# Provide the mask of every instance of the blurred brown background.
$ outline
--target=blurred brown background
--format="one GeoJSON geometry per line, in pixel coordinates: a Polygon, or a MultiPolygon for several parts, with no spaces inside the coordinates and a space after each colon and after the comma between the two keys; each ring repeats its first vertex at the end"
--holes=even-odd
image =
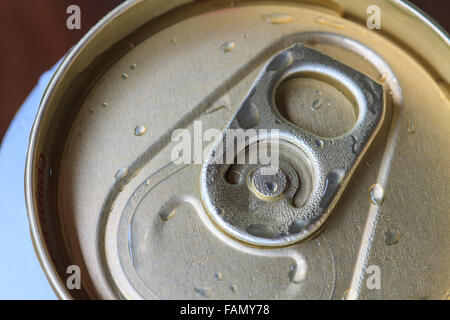
{"type": "MultiPolygon", "coordinates": [[[[50,68],[103,16],[124,0],[0,0],[0,38],[2,42],[0,53],[0,70],[2,74],[0,78],[0,142],[15,113],[36,84],[41,74],[50,68]],[[74,4],[81,8],[81,30],[67,30],[66,25],[67,16],[66,11],[67,7],[74,4]]],[[[412,0],[413,3],[431,16],[443,26],[446,30],[450,30],[450,0],[412,0]]]]}

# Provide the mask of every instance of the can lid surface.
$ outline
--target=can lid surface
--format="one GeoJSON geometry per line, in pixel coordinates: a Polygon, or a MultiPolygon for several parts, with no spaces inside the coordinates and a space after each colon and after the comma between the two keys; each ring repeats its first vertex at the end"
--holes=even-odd
{"type": "Polygon", "coordinates": [[[361,17],[369,2],[358,1],[332,6],[239,1],[231,5],[227,2],[139,1],[125,3],[99,24],[66,59],[47,92],[33,130],[27,165],[27,198],[32,229],[43,264],[61,297],[85,298],[300,299],[339,298],[346,293],[350,298],[444,298],[449,280],[448,189],[448,167],[449,135],[448,68],[428,68],[449,55],[448,41],[431,29],[417,27],[413,10],[384,1],[377,1],[384,14],[383,26],[391,36],[396,17],[404,23],[401,28],[416,27],[418,40],[439,44],[431,55],[421,44],[411,53],[403,43],[347,18],[343,12],[361,17]],[[208,161],[216,155],[214,132],[223,134],[224,129],[281,129],[281,143],[279,168],[271,174],[263,174],[264,166],[233,163],[208,166],[208,161]],[[384,284],[377,290],[370,290],[363,281],[367,266],[379,266],[384,284]],[[77,265],[81,273],[81,290],[69,285],[68,266],[77,265]],[[307,59],[297,54],[322,56],[305,74],[301,68],[307,59]],[[280,71],[295,67],[300,66],[287,78],[276,78],[280,71]],[[273,120],[262,105],[276,105],[273,120]],[[328,215],[310,231],[309,222],[328,215]],[[306,208],[303,216],[295,215],[299,208],[306,208]],[[266,75],[280,81],[262,81],[266,75]],[[370,110],[378,104],[385,112],[370,110]],[[362,126],[367,117],[373,125],[362,126]],[[398,266],[408,271],[399,275],[398,266]],[[434,38],[423,38],[431,32],[434,38]],[[254,102],[246,104],[257,93],[254,102]]]}

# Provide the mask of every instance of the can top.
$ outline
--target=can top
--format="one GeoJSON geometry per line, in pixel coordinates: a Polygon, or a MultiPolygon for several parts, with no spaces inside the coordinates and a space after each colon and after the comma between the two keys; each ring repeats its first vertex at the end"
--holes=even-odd
{"type": "MultiPolygon", "coordinates": [[[[62,298],[305,299],[339,298],[358,281],[368,262],[380,267],[385,285],[378,290],[357,287],[356,296],[364,298],[422,297],[441,298],[447,293],[449,250],[447,203],[449,161],[448,154],[449,119],[448,82],[450,78],[448,38],[409,5],[390,1],[336,1],[332,5],[321,1],[309,4],[266,2],[127,1],[107,16],[68,54],[45,93],[33,130],[27,159],[26,180],[27,203],[36,250],[55,290],[62,298]],[[264,138],[270,138],[271,129],[279,129],[280,147],[279,167],[269,175],[263,170],[273,166],[208,162],[217,155],[217,138],[226,136],[224,129],[266,130],[264,138]],[[366,28],[367,6],[375,4],[382,12],[382,32],[366,28]],[[68,266],[78,265],[81,273],[81,289],[68,289],[68,266]],[[397,264],[407,269],[403,286],[398,286],[397,264]],[[424,268],[412,268],[420,255],[424,268]],[[413,283],[418,279],[424,279],[420,286],[413,283]]],[[[242,154],[248,154],[250,144],[246,144],[242,154]]]]}

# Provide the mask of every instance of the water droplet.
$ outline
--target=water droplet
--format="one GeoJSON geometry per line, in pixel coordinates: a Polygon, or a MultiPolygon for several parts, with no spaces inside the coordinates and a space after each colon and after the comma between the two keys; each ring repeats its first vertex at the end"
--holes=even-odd
{"type": "Polygon", "coordinates": [[[383,187],[380,184],[376,183],[378,184],[373,184],[369,189],[369,198],[372,203],[376,205],[380,206],[383,204],[385,196],[385,192],[383,187]]]}
{"type": "Polygon", "coordinates": [[[242,179],[242,175],[239,171],[235,170],[232,170],[228,172],[226,177],[228,182],[232,184],[238,184],[242,179]]]}
{"type": "Polygon", "coordinates": [[[322,94],[321,90],[316,90],[315,93],[316,95],[321,96],[322,96],[322,94]]]}
{"type": "Polygon", "coordinates": [[[209,110],[207,110],[203,113],[206,115],[209,115],[217,112],[224,109],[227,109],[227,105],[220,105],[218,106],[213,108],[209,110]]]}
{"type": "Polygon", "coordinates": [[[274,14],[267,14],[262,16],[263,20],[268,23],[273,24],[286,24],[290,23],[293,19],[293,17],[286,14],[276,13],[274,14]]]}
{"type": "Polygon", "coordinates": [[[398,243],[399,242],[401,237],[399,231],[395,228],[389,228],[385,233],[385,244],[388,246],[390,246],[398,243]]]}
{"type": "Polygon", "coordinates": [[[337,191],[343,180],[345,175],[345,171],[340,169],[336,169],[332,171],[328,174],[328,175],[325,182],[325,189],[320,202],[320,208],[324,208],[328,207],[337,191]]]}
{"type": "Polygon", "coordinates": [[[176,43],[177,41],[177,39],[176,38],[172,38],[171,41],[172,43],[176,43]]]}
{"type": "Polygon", "coordinates": [[[351,149],[354,154],[355,154],[359,151],[357,151],[357,146],[358,138],[355,136],[353,135],[351,136],[352,140],[352,145],[351,149]]]}
{"type": "Polygon", "coordinates": [[[350,290],[351,289],[347,289],[343,292],[341,300],[346,300],[349,292],[350,290]]]}
{"type": "Polygon", "coordinates": [[[270,63],[267,68],[267,70],[274,70],[276,71],[284,69],[288,67],[293,64],[294,58],[292,52],[289,50],[281,53],[276,56],[270,63]]]}
{"type": "Polygon", "coordinates": [[[249,104],[248,104],[240,110],[237,114],[236,118],[238,122],[238,123],[243,129],[247,129],[251,128],[255,126],[259,123],[260,117],[259,109],[258,108],[255,104],[251,103],[249,104]]]}
{"type": "Polygon", "coordinates": [[[295,220],[295,221],[291,223],[288,229],[289,233],[294,234],[299,233],[304,227],[308,225],[308,221],[306,220],[295,220]]]}
{"type": "Polygon", "coordinates": [[[219,214],[220,215],[224,215],[225,214],[225,210],[222,208],[217,208],[217,210],[219,214]]]}
{"type": "Polygon", "coordinates": [[[346,27],[345,25],[339,22],[329,20],[321,16],[315,19],[315,21],[316,23],[324,25],[328,25],[338,29],[345,29],[346,27]]]}
{"type": "Polygon", "coordinates": [[[144,125],[139,125],[135,128],[134,133],[136,136],[140,136],[144,135],[147,131],[147,127],[144,125]]]}
{"type": "Polygon", "coordinates": [[[123,178],[128,172],[126,168],[122,168],[118,170],[115,175],[116,180],[119,180],[123,178]]]}
{"type": "Polygon", "coordinates": [[[200,295],[206,298],[207,298],[211,297],[212,293],[212,289],[208,287],[194,287],[194,291],[200,295]]]}
{"type": "Polygon", "coordinates": [[[131,70],[135,70],[137,68],[137,64],[132,64],[130,67],[131,70]]]}
{"type": "Polygon", "coordinates": [[[151,182],[150,179],[146,179],[148,180],[145,180],[144,184],[145,186],[149,186],[151,182]]]}
{"type": "Polygon", "coordinates": [[[317,110],[322,106],[322,102],[323,102],[321,98],[314,100],[312,104],[312,108],[313,110],[317,110]]]}
{"type": "Polygon", "coordinates": [[[108,103],[105,102],[101,105],[105,108],[108,107],[108,103]]]}
{"type": "Polygon", "coordinates": [[[167,221],[171,219],[176,214],[176,210],[174,209],[170,211],[161,211],[159,215],[162,220],[167,221]]]}
{"type": "Polygon", "coordinates": [[[302,272],[298,272],[298,266],[296,265],[292,265],[290,268],[289,276],[289,280],[293,283],[298,284],[304,281],[304,276],[302,272]]]}
{"type": "Polygon", "coordinates": [[[342,296],[342,300],[352,300],[357,299],[358,295],[356,291],[356,290],[349,288],[345,290],[342,296]]]}
{"type": "Polygon", "coordinates": [[[369,160],[371,159],[367,160],[366,164],[367,166],[371,166],[373,164],[373,160],[369,160]]]}
{"type": "Polygon", "coordinates": [[[379,81],[382,82],[386,81],[388,77],[388,74],[380,74],[378,78],[379,81]]]}
{"type": "Polygon", "coordinates": [[[248,39],[249,37],[249,35],[248,34],[244,34],[244,38],[248,39]]]}
{"type": "Polygon", "coordinates": [[[278,185],[274,182],[266,182],[265,185],[265,191],[268,193],[272,193],[276,192],[277,188],[278,190],[278,185]]]}
{"type": "Polygon", "coordinates": [[[229,52],[233,51],[236,47],[236,44],[233,42],[228,42],[224,43],[221,47],[222,51],[225,52],[229,52]]]}
{"type": "Polygon", "coordinates": [[[237,285],[231,285],[230,288],[230,289],[234,294],[237,290],[237,285]]]}
{"type": "Polygon", "coordinates": [[[314,145],[318,148],[322,149],[324,146],[324,141],[320,139],[314,141],[314,145]]]}
{"type": "Polygon", "coordinates": [[[218,281],[222,280],[223,278],[223,276],[221,272],[216,272],[214,276],[214,279],[218,281]]]}
{"type": "Polygon", "coordinates": [[[407,132],[411,134],[414,134],[416,132],[416,128],[414,123],[413,121],[408,114],[406,115],[408,123],[407,132]]]}
{"type": "Polygon", "coordinates": [[[248,227],[247,227],[246,231],[250,234],[257,237],[267,238],[269,239],[274,237],[275,236],[275,232],[271,227],[262,225],[253,224],[248,227]]]}
{"type": "Polygon", "coordinates": [[[127,73],[123,73],[121,76],[122,81],[123,80],[127,80],[128,78],[128,74],[127,73]]]}

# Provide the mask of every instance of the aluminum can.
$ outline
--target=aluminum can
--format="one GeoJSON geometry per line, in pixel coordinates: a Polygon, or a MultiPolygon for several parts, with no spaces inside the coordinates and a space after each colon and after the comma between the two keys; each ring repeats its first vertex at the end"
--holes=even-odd
{"type": "Polygon", "coordinates": [[[125,2],[100,21],[65,57],[45,92],[31,134],[25,174],[26,199],[33,241],[40,263],[58,297],[66,299],[448,299],[450,279],[449,122],[450,41],[446,32],[408,2],[381,0],[236,1],[138,0],[125,2]],[[257,135],[247,137],[240,154],[250,154],[250,145],[269,145],[271,156],[277,150],[277,165],[241,162],[227,148],[230,135],[240,129],[257,135]],[[231,163],[217,161],[223,153],[233,155],[231,163]]]}

